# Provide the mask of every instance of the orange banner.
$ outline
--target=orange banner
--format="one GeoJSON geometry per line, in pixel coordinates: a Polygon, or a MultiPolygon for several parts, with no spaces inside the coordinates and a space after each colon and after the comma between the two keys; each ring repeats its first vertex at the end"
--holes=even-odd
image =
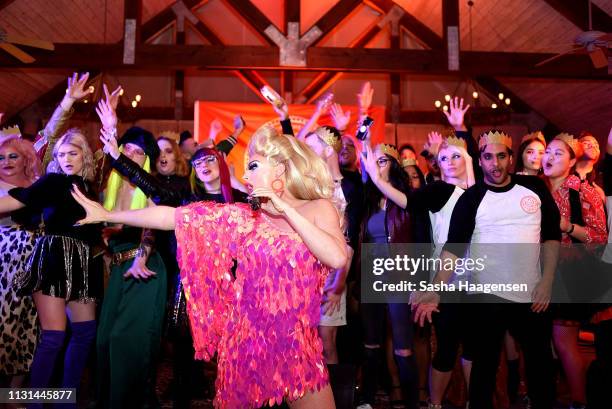
{"type": "MultiPolygon", "coordinates": [[[[246,123],[245,129],[238,142],[228,157],[228,163],[234,166],[236,177],[241,178],[244,171],[244,153],[250,137],[259,128],[266,125],[275,127],[280,130],[281,126],[277,115],[270,105],[259,103],[240,103],[196,101],[195,105],[194,122],[195,140],[201,143],[208,138],[210,126],[213,120],[217,119],[223,124],[223,131],[218,135],[216,143],[225,138],[233,132],[233,120],[236,115],[241,115],[246,123]]],[[[369,114],[374,120],[371,130],[373,144],[384,141],[385,106],[372,106],[369,114]]],[[[313,114],[315,105],[290,105],[289,110],[294,132],[297,133],[313,114]]],[[[343,109],[351,112],[351,125],[348,130],[349,134],[354,135],[356,131],[356,121],[358,117],[358,106],[343,106],[343,109]]],[[[331,118],[327,114],[319,118],[318,125],[333,125],[331,118]]]]}

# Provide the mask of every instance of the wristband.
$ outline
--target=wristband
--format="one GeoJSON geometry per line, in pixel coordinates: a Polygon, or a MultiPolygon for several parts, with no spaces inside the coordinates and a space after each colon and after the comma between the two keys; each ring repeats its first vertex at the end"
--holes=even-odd
{"type": "Polygon", "coordinates": [[[570,235],[571,234],[572,234],[575,228],[575,225],[572,223],[570,228],[567,232],[566,230],[566,234],[570,235]]]}

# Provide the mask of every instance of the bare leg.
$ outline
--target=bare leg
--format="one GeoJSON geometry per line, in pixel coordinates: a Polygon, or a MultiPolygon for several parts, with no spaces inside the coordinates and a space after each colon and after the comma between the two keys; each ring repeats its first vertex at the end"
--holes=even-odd
{"type": "Polygon", "coordinates": [[[72,301],[68,303],[68,317],[72,323],[79,322],[90,321],[95,319],[95,310],[96,304],[92,302],[90,303],[86,303],[80,302],[72,301]]]}
{"type": "Polygon", "coordinates": [[[66,311],[65,313],[66,304],[64,299],[50,296],[44,295],[40,291],[33,294],[33,297],[42,329],[44,330],[65,331],[66,325],[66,311]]]}
{"type": "Polygon", "coordinates": [[[451,379],[452,371],[443,372],[435,369],[431,367],[430,380],[430,399],[432,404],[441,404],[446,390],[451,379]]]}
{"type": "Polygon", "coordinates": [[[469,391],[470,378],[472,367],[472,361],[463,359],[461,359],[463,373],[466,385],[466,389],[469,391]]]}
{"type": "Polygon", "coordinates": [[[582,357],[578,348],[577,340],[579,327],[553,324],[553,337],[554,345],[562,364],[566,378],[570,388],[571,396],[572,400],[582,404],[586,403],[586,369],[582,357]]]}
{"type": "Polygon", "coordinates": [[[294,401],[288,402],[289,407],[292,409],[309,409],[313,408],[322,409],[335,409],[335,405],[333,396],[331,388],[329,384],[325,386],[325,387],[318,391],[311,391],[306,393],[305,396],[294,401]]]}
{"type": "Polygon", "coordinates": [[[318,332],[323,344],[323,353],[325,360],[327,364],[338,364],[338,355],[336,345],[337,327],[333,326],[324,326],[320,325],[318,328],[318,332]]]}

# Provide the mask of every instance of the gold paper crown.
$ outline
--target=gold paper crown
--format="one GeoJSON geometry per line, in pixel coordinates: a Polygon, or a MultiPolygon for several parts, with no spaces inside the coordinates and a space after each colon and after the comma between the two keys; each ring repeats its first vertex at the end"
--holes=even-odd
{"type": "Polygon", "coordinates": [[[448,144],[446,145],[451,145],[459,147],[464,149],[467,150],[467,145],[465,140],[457,137],[458,136],[452,135],[443,140],[445,141],[442,142],[448,144]]]}
{"type": "Polygon", "coordinates": [[[563,132],[554,137],[553,140],[560,140],[566,143],[573,151],[576,156],[580,156],[580,148],[581,146],[579,142],[573,135],[566,133],[563,132]]]}
{"type": "Polygon", "coordinates": [[[328,145],[332,147],[336,152],[340,152],[342,148],[342,143],[341,139],[328,129],[324,127],[319,127],[315,132],[316,135],[328,145]]]}
{"type": "Polygon", "coordinates": [[[522,139],[521,140],[521,144],[527,141],[533,140],[537,140],[544,144],[546,147],[546,141],[544,136],[543,133],[539,131],[537,131],[524,135],[522,139]]]}
{"type": "Polygon", "coordinates": [[[502,144],[506,146],[510,149],[512,149],[512,138],[502,131],[493,130],[488,132],[481,135],[479,141],[479,149],[481,149],[485,146],[489,144],[502,144]]]}
{"type": "Polygon", "coordinates": [[[417,160],[412,158],[402,159],[402,165],[401,163],[402,168],[409,166],[417,166],[417,160]]]}
{"type": "Polygon", "coordinates": [[[382,144],[377,145],[376,149],[380,149],[381,152],[392,157],[396,160],[399,161],[399,153],[396,147],[390,144],[380,143],[382,144]]]}
{"type": "Polygon", "coordinates": [[[12,136],[20,137],[21,133],[18,126],[14,126],[5,128],[0,130],[0,139],[5,139],[12,136]]]}
{"type": "Polygon", "coordinates": [[[178,132],[172,131],[166,130],[168,131],[162,131],[159,135],[159,137],[164,137],[173,140],[178,143],[180,139],[180,136],[178,132]]]}

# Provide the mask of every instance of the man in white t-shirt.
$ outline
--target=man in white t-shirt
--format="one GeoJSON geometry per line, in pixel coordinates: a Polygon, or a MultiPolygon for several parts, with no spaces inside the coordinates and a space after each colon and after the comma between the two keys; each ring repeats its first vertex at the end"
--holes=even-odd
{"type": "MultiPolygon", "coordinates": [[[[552,321],[548,311],[561,236],[559,211],[544,182],[537,177],[509,175],[512,162],[512,139],[503,132],[491,131],[481,135],[479,143],[480,157],[479,161],[484,173],[484,180],[467,189],[459,199],[452,214],[448,237],[441,258],[455,260],[468,256],[473,260],[485,258],[484,270],[471,272],[470,283],[482,285],[501,284],[527,284],[527,291],[493,291],[487,294],[477,293],[465,296],[471,304],[471,330],[479,332],[475,342],[469,394],[471,409],[492,408],[499,357],[505,332],[509,330],[521,345],[525,355],[529,395],[534,408],[551,408],[554,400],[554,386],[551,344],[552,321]]],[[[431,314],[436,311],[440,296],[431,293],[420,299],[416,309],[415,320],[431,319],[431,314]]],[[[438,271],[433,283],[449,282],[454,269],[438,271]]]]}

